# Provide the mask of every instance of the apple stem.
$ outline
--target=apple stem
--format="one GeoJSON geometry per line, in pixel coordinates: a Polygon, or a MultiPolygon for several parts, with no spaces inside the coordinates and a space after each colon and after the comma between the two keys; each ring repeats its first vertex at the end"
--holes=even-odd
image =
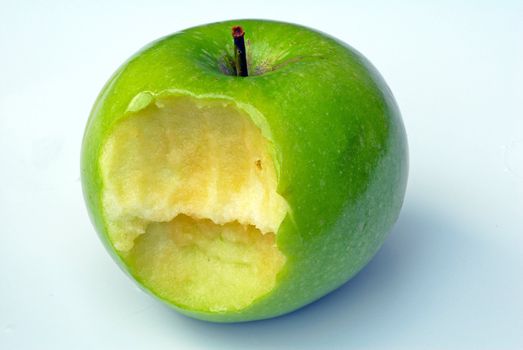
{"type": "Polygon", "coordinates": [[[232,29],[232,35],[234,40],[235,50],[235,60],[236,72],[237,76],[247,77],[248,75],[246,53],[244,37],[245,33],[241,26],[234,26],[232,29]]]}

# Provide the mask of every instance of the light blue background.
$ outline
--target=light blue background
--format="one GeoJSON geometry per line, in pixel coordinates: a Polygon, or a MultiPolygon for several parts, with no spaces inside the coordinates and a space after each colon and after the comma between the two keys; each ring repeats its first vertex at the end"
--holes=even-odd
{"type": "Polygon", "coordinates": [[[468,2],[440,1],[423,4],[418,2],[238,1],[162,1],[89,1],[0,1],[0,349],[350,349],[523,349],[523,3],[514,1],[468,2]],[[270,18],[296,22],[325,31],[351,44],[367,56],[382,73],[398,100],[409,136],[411,167],[407,196],[400,219],[377,257],[354,279],[334,293],[299,311],[274,320],[238,325],[217,325],[191,320],[174,313],[139,291],[120,271],[102,247],[88,219],[81,194],[79,175],[80,142],[89,110],[104,82],[124,60],[149,41],[172,32],[207,22],[240,17],[270,18]]]}

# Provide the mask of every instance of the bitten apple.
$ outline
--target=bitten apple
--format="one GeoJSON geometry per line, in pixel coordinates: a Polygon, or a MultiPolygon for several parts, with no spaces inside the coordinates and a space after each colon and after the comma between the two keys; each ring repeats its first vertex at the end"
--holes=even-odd
{"type": "Polygon", "coordinates": [[[82,183],[89,212],[96,228],[109,251],[121,266],[142,288],[184,314],[201,319],[219,322],[230,322],[262,319],[284,314],[312,302],[349,280],[371,259],[381,245],[398,216],[405,192],[408,165],[406,136],[398,108],[389,89],[375,68],[359,53],[347,45],[323,33],[293,24],[259,20],[237,20],[194,27],[158,40],[141,50],[120,67],[102,90],[94,106],[85,131],[82,154],[82,183]]]}

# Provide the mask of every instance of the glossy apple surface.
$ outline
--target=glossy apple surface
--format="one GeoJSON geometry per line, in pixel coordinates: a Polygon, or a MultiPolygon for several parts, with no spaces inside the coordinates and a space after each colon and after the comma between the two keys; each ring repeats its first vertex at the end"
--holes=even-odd
{"type": "Polygon", "coordinates": [[[237,20],[194,27],[158,40],[142,49],[119,68],[102,90],[94,106],[85,131],[81,163],[83,188],[90,216],[105,245],[122,268],[144,289],[184,314],[209,321],[232,322],[269,318],[292,311],[317,299],[343,284],[364,267],[378,250],[398,216],[404,197],[408,168],[407,141],[400,114],[390,90],[375,68],[359,53],[347,45],[325,34],[298,25],[260,20],[237,20]],[[241,25],[245,31],[249,77],[239,77],[234,74],[231,26],[241,25]]]}

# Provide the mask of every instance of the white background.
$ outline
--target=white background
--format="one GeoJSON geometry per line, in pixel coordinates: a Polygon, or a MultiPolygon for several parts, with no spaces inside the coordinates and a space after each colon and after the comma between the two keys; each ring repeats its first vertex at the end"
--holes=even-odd
{"type": "Polygon", "coordinates": [[[437,1],[433,3],[403,2],[251,1],[103,1],[0,1],[0,349],[350,349],[523,349],[523,3],[514,1],[469,2],[437,1]],[[81,192],[79,158],[82,135],[89,111],[102,85],[123,61],[151,40],[184,28],[212,21],[247,17],[278,19],[303,24],[325,31],[356,47],[376,65],[392,89],[401,108],[409,138],[411,165],[407,196],[400,219],[377,257],[356,277],[334,293],[299,311],[273,320],[235,325],[218,325],[188,319],[168,309],[134,287],[106,253],[89,222],[81,192]]]}

